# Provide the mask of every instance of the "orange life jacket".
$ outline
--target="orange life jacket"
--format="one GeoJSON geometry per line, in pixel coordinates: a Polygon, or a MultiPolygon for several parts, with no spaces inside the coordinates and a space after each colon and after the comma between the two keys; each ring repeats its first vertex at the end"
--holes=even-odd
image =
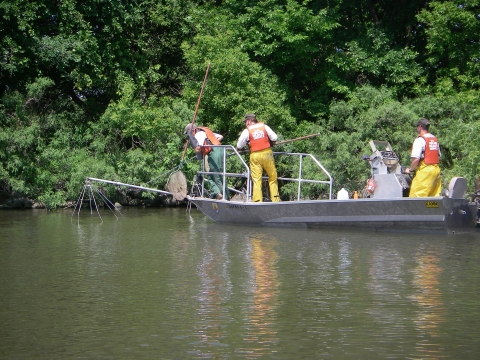
{"type": "MultiPolygon", "coordinates": [[[[371,194],[373,194],[375,190],[376,186],[376,184],[373,178],[369,178],[367,182],[366,190],[371,194]]],[[[358,198],[358,195],[357,196],[358,198]]]]}
{"type": "Polygon", "coordinates": [[[204,145],[221,145],[220,141],[216,138],[214,134],[209,128],[205,127],[197,126],[198,129],[200,129],[206,133],[207,137],[207,138],[204,143],[205,144],[200,144],[198,145],[202,145],[201,150],[203,155],[206,155],[212,151],[212,148],[204,145]]]}
{"type": "Polygon", "coordinates": [[[252,152],[263,150],[271,147],[269,138],[263,122],[258,122],[248,127],[249,137],[249,145],[252,152]]]}
{"type": "Polygon", "coordinates": [[[425,164],[429,165],[432,164],[438,164],[439,162],[439,145],[438,141],[433,135],[429,134],[431,136],[425,137],[427,136],[419,136],[421,137],[425,140],[426,146],[425,144],[424,160],[425,164]]]}

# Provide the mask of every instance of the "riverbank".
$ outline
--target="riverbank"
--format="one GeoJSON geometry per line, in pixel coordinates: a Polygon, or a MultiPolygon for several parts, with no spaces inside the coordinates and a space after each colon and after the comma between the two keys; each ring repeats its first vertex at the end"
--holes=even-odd
{"type": "MultiPolygon", "coordinates": [[[[187,202],[175,200],[172,196],[160,194],[155,194],[148,198],[143,197],[141,191],[137,190],[126,190],[128,191],[119,190],[112,196],[107,198],[111,203],[118,207],[123,206],[129,206],[156,207],[160,208],[165,207],[173,207],[186,206],[187,202]]],[[[0,197],[0,210],[23,209],[51,209],[53,207],[35,199],[32,199],[22,194],[16,193],[8,195],[4,193],[0,197]]],[[[56,206],[56,208],[61,208],[66,209],[75,207],[79,199],[70,199],[56,206]]],[[[95,195],[95,201],[97,205],[101,207],[108,206],[99,196],[95,195]]],[[[86,207],[90,206],[90,200],[88,196],[84,196],[82,203],[82,207],[86,207]]]]}

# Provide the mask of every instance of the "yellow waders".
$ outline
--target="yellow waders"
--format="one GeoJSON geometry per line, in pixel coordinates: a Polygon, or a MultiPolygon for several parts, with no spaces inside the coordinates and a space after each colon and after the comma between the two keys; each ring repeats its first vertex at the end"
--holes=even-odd
{"type": "Polygon", "coordinates": [[[441,197],[441,190],[440,169],[438,165],[434,164],[428,165],[422,160],[419,165],[416,172],[415,176],[412,182],[410,190],[409,197],[441,197]]]}
{"type": "Polygon", "coordinates": [[[280,201],[277,179],[277,173],[274,161],[272,150],[270,148],[250,153],[250,168],[253,186],[253,191],[252,200],[255,202],[262,202],[262,180],[263,170],[265,170],[269,178],[268,183],[269,185],[270,195],[272,202],[276,202],[280,201]]]}

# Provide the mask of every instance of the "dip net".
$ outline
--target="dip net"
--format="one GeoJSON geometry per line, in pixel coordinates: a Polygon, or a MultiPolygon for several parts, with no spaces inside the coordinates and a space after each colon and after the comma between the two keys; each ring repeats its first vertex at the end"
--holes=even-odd
{"type": "Polygon", "coordinates": [[[174,199],[179,200],[177,201],[182,201],[186,198],[187,194],[187,187],[188,187],[186,178],[184,174],[181,170],[174,171],[176,172],[171,173],[167,181],[166,186],[166,190],[172,194],[174,199]]]}

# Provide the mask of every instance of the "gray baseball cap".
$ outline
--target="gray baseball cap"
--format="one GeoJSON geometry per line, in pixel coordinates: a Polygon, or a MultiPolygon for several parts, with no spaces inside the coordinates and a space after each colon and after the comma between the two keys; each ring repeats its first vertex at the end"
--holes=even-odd
{"type": "Polygon", "coordinates": [[[193,124],[190,123],[186,125],[185,129],[184,134],[187,134],[188,131],[196,129],[196,126],[193,124]]]}

